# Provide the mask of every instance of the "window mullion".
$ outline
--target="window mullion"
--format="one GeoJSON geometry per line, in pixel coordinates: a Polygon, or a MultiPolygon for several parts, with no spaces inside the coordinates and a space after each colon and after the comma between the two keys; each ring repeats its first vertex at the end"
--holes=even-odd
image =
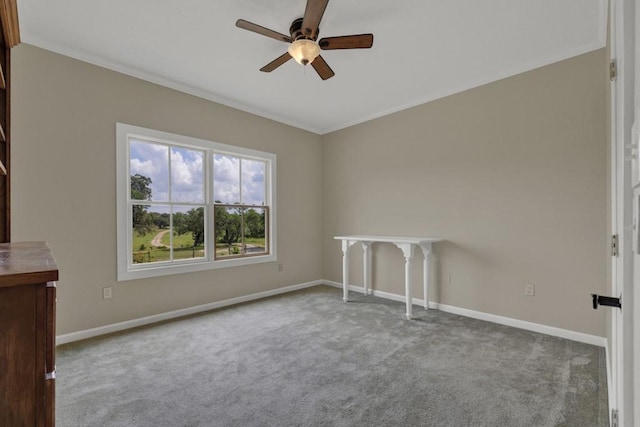
{"type": "Polygon", "coordinates": [[[205,228],[205,251],[207,259],[210,261],[214,259],[215,245],[215,224],[213,216],[215,215],[215,210],[213,206],[214,202],[213,197],[213,187],[214,167],[215,165],[213,161],[214,151],[208,150],[205,157],[205,228]]]}
{"type": "Polygon", "coordinates": [[[168,154],[168,198],[170,217],[169,235],[170,234],[169,240],[170,244],[169,251],[169,258],[170,262],[174,262],[173,243],[173,225],[174,207],[172,201],[172,151],[171,146],[167,146],[168,154]]]}
{"type": "Polygon", "coordinates": [[[239,169],[239,175],[238,179],[239,187],[239,204],[243,204],[244,201],[242,187],[242,171],[243,159],[240,157],[238,157],[239,169]]]}
{"type": "Polygon", "coordinates": [[[241,247],[241,251],[242,255],[246,255],[246,243],[244,238],[245,234],[245,229],[244,231],[245,223],[245,216],[246,208],[242,208],[240,209],[241,215],[241,222],[240,233],[241,247]]]}
{"type": "Polygon", "coordinates": [[[173,205],[169,205],[169,233],[170,255],[169,259],[172,263],[174,259],[173,248],[173,229],[174,210],[173,205]]]}
{"type": "Polygon", "coordinates": [[[172,198],[172,158],[171,153],[172,155],[172,151],[170,146],[167,147],[168,151],[168,201],[171,205],[173,199],[172,198]]]}

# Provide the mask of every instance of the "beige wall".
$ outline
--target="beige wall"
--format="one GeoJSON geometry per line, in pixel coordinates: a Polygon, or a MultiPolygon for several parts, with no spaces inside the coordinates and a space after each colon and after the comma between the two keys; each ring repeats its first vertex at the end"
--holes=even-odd
{"type": "Polygon", "coordinates": [[[23,44],[12,51],[12,241],[48,240],[60,268],[58,303],[58,335],[309,281],[321,279],[321,137],[313,134],[194,97],[23,44]],[[285,270],[278,273],[276,263],[264,264],[116,283],[115,125],[117,121],[274,153],[278,155],[278,257],[285,270]],[[113,299],[102,300],[102,289],[113,285],[113,299]],[[299,242],[307,242],[302,251],[299,242]]]}
{"type": "MultiPolygon", "coordinates": [[[[442,236],[447,242],[435,246],[435,285],[430,299],[440,303],[601,336],[606,334],[605,310],[594,311],[590,306],[590,292],[607,294],[607,200],[606,53],[600,50],[327,135],[323,139],[323,233],[324,279],[341,282],[341,245],[331,237],[340,234],[377,234],[442,236]],[[524,283],[536,285],[536,296],[524,297],[524,283]]],[[[379,245],[374,250],[373,288],[403,295],[403,259],[400,251],[390,245],[379,245]]],[[[352,248],[351,283],[362,284],[361,248],[352,248]]],[[[422,299],[420,255],[415,262],[415,296],[422,299]]]]}

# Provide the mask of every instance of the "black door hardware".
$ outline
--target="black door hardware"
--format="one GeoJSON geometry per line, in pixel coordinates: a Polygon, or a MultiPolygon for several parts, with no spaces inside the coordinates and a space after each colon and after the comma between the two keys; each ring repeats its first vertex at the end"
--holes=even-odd
{"type": "Polygon", "coordinates": [[[593,309],[597,309],[599,305],[604,306],[608,306],[621,308],[621,299],[612,297],[602,296],[595,294],[591,294],[592,297],[593,309]]]}

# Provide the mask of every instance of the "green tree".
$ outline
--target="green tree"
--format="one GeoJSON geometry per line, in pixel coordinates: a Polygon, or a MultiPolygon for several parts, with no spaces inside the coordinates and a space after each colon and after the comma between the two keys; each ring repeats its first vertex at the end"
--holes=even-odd
{"type": "Polygon", "coordinates": [[[265,238],[265,225],[264,210],[260,214],[254,209],[248,209],[245,214],[244,221],[244,232],[246,237],[255,238],[265,238]]]}
{"type": "Polygon", "coordinates": [[[242,222],[241,214],[240,210],[236,209],[227,210],[225,207],[216,207],[214,212],[215,222],[215,229],[216,241],[223,243],[230,247],[234,243],[238,242],[241,238],[242,222]]]}
{"type": "Polygon", "coordinates": [[[167,213],[150,212],[149,214],[151,218],[151,220],[155,227],[159,228],[160,229],[167,229],[170,225],[170,215],[167,213]]]}
{"type": "MultiPolygon", "coordinates": [[[[151,215],[147,211],[150,206],[148,205],[133,205],[132,219],[133,225],[133,229],[141,236],[145,235],[153,230],[154,226],[151,215]]],[[[152,182],[151,178],[138,174],[131,176],[131,200],[151,200],[152,192],[150,185],[152,182]]]]}
{"type": "Polygon", "coordinates": [[[131,200],[151,200],[152,195],[152,191],[150,185],[152,182],[151,178],[138,174],[134,174],[136,175],[131,176],[131,200]]]}
{"type": "Polygon", "coordinates": [[[190,231],[187,225],[187,215],[181,212],[177,212],[173,214],[173,223],[174,233],[177,235],[186,233],[190,231]]]}
{"type": "Polygon", "coordinates": [[[189,210],[186,214],[180,213],[174,213],[174,229],[177,234],[184,234],[191,231],[194,242],[194,246],[198,246],[204,244],[204,207],[200,207],[189,210]]]}

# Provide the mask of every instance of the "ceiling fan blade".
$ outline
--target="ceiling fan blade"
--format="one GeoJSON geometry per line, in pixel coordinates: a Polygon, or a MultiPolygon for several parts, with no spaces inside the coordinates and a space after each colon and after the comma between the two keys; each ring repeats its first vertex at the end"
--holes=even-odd
{"type": "Polygon", "coordinates": [[[260,71],[266,72],[270,72],[274,70],[285,63],[292,58],[288,52],[285,53],[260,69],[260,71]]]}
{"type": "Polygon", "coordinates": [[[323,56],[317,56],[311,64],[322,80],[326,80],[334,76],[335,74],[333,71],[322,57],[323,56]]]}
{"type": "Polygon", "coordinates": [[[291,37],[288,36],[269,29],[242,19],[238,19],[236,23],[236,27],[257,33],[283,42],[291,43],[292,41],[291,37]]]}
{"type": "Polygon", "coordinates": [[[358,35],[353,35],[334,37],[329,37],[321,39],[318,43],[321,49],[325,50],[342,49],[350,49],[371,48],[373,44],[373,34],[360,34],[358,35]]]}
{"type": "Polygon", "coordinates": [[[305,36],[311,38],[315,38],[317,35],[319,25],[326,8],[329,0],[307,0],[307,2],[301,29],[305,36]]]}

